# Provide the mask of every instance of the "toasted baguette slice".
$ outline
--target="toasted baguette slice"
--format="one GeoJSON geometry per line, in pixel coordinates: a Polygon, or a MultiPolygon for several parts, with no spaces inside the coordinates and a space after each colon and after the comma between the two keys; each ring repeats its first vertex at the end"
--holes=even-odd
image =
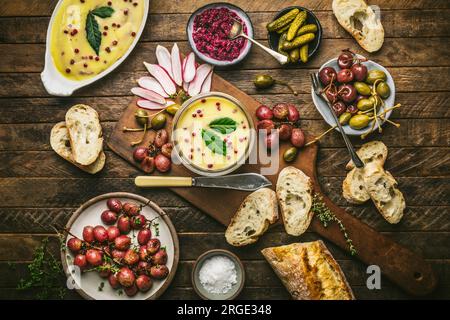
{"type": "Polygon", "coordinates": [[[268,229],[269,225],[275,223],[278,219],[278,208],[275,191],[267,188],[263,188],[254,192],[247,196],[232,219],[225,233],[226,240],[230,245],[237,246],[244,246],[256,242],[263,233],[268,229]]]}
{"type": "Polygon", "coordinates": [[[362,0],[333,0],[332,6],[333,12],[341,26],[355,38],[362,48],[369,52],[373,52],[377,51],[382,47],[384,40],[384,29],[379,19],[371,8],[362,0]]]}
{"type": "MultiPolygon", "coordinates": [[[[362,145],[356,152],[360,158],[365,164],[373,162],[376,162],[383,166],[387,158],[388,150],[386,146],[383,142],[379,141],[372,141],[362,145]]],[[[347,163],[346,168],[347,170],[351,170],[355,168],[354,164],[352,160],[347,163]]]]}
{"type": "Polygon", "coordinates": [[[364,167],[364,173],[363,177],[366,189],[378,210],[387,221],[392,224],[395,224],[399,222],[403,216],[404,210],[406,206],[404,196],[397,188],[397,183],[391,174],[376,163],[370,163],[364,167]]]}
{"type": "Polygon", "coordinates": [[[302,234],[306,231],[310,224],[313,214],[310,210],[312,205],[312,194],[313,190],[311,179],[299,169],[290,166],[283,169],[279,174],[276,189],[277,196],[280,206],[285,229],[288,234],[298,236],[302,234]]]}
{"type": "Polygon", "coordinates": [[[103,169],[105,163],[106,157],[104,153],[105,152],[101,152],[98,158],[91,165],[85,166],[79,164],[74,161],[72,153],[68,131],[65,122],[59,122],[52,128],[50,138],[50,142],[51,146],[56,153],[60,156],[66,160],[70,162],[84,171],[89,173],[94,174],[98,172],[103,169]]]}
{"type": "Polygon", "coordinates": [[[95,162],[103,148],[103,143],[102,130],[97,112],[92,108],[86,105],[79,104],[70,108],[66,114],[66,123],[69,133],[74,161],[82,165],[89,165],[95,162]]]}
{"type": "Polygon", "coordinates": [[[363,169],[353,168],[347,175],[343,182],[343,195],[346,200],[351,203],[356,204],[362,204],[370,199],[369,195],[365,188],[365,184],[363,178],[363,169]]]}
{"type": "Polygon", "coordinates": [[[266,248],[261,251],[264,256],[276,273],[294,299],[299,300],[351,300],[355,298],[342,270],[324,244],[321,240],[317,241],[304,243],[295,243],[288,245],[278,247],[266,248]]]}

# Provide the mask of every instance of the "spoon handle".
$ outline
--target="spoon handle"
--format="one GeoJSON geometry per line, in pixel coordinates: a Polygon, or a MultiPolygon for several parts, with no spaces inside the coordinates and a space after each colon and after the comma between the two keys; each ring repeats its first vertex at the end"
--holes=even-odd
{"type": "Polygon", "coordinates": [[[240,35],[253,43],[258,46],[269,54],[276,59],[279,63],[283,65],[287,63],[288,63],[288,57],[273,50],[263,45],[256,41],[252,38],[244,34],[242,34],[240,35]]]}

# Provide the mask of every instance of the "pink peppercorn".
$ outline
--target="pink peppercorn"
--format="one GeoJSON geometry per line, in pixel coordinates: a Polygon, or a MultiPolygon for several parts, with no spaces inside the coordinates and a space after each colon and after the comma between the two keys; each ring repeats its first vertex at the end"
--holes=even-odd
{"type": "Polygon", "coordinates": [[[110,1],[109,0],[107,4],[110,6],[112,5],[112,2],[110,1]]]}
{"type": "Polygon", "coordinates": [[[97,55],[95,58],[96,61],[99,61],[100,59],[97,55]]]}
{"type": "Polygon", "coordinates": [[[71,71],[71,69],[70,68],[66,68],[65,72],[66,70],[66,73],[70,73],[71,71]]]}
{"type": "Polygon", "coordinates": [[[192,114],[192,117],[195,118],[197,117],[197,114],[193,113],[195,114],[192,114]]]}
{"type": "Polygon", "coordinates": [[[132,32],[131,35],[133,37],[137,36],[136,35],[136,32],[132,32]]]}
{"type": "Polygon", "coordinates": [[[76,54],[79,53],[79,49],[77,48],[75,48],[74,51],[76,54]]]}
{"type": "Polygon", "coordinates": [[[83,68],[87,68],[88,66],[89,65],[85,63],[83,66],[85,67],[83,68]]]}
{"type": "Polygon", "coordinates": [[[202,99],[201,101],[202,103],[206,103],[206,99],[202,99]]]}
{"type": "Polygon", "coordinates": [[[104,36],[107,36],[107,32],[105,30],[103,33],[104,36]]]}
{"type": "Polygon", "coordinates": [[[70,63],[72,66],[75,62],[75,60],[73,59],[72,60],[71,58],[70,63]]]}
{"type": "Polygon", "coordinates": [[[117,42],[119,41],[115,40],[111,43],[115,46],[119,43],[117,42]]]}
{"type": "Polygon", "coordinates": [[[212,168],[213,166],[213,164],[208,164],[208,166],[207,164],[208,168],[212,168]]]}
{"type": "Polygon", "coordinates": [[[72,35],[70,36],[75,36],[78,32],[78,30],[77,29],[73,29],[70,34],[72,35]]]}

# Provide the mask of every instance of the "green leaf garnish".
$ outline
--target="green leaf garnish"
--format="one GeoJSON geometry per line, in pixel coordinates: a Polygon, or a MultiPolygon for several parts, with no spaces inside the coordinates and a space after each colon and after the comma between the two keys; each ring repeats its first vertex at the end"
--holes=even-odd
{"type": "Polygon", "coordinates": [[[232,132],[236,130],[237,125],[236,121],[228,117],[222,117],[224,118],[219,118],[212,121],[209,125],[210,128],[222,134],[227,134],[232,132]]]}
{"type": "Polygon", "coordinates": [[[208,148],[214,153],[220,154],[222,155],[226,155],[227,151],[226,143],[217,135],[213,132],[209,130],[202,129],[202,138],[208,148]]]}
{"type": "Polygon", "coordinates": [[[114,12],[114,10],[112,7],[108,6],[102,6],[104,7],[99,7],[91,11],[93,15],[103,18],[111,17],[114,12]]]}
{"type": "Polygon", "coordinates": [[[99,52],[101,41],[102,36],[97,22],[93,13],[94,12],[89,12],[87,16],[86,23],[86,31],[87,39],[90,45],[97,55],[99,55],[99,52]]]}

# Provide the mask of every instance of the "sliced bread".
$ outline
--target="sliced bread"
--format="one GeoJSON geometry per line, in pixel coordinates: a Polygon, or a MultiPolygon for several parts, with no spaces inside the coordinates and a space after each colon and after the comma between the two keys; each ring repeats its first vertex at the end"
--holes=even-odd
{"type": "Polygon", "coordinates": [[[75,165],[81,169],[91,174],[94,174],[100,171],[104,166],[106,157],[104,153],[105,152],[101,152],[97,159],[91,164],[86,166],[81,165],[75,162],[73,157],[72,152],[68,130],[66,126],[65,122],[59,122],[52,128],[50,138],[50,142],[51,146],[56,153],[63,158],[68,161],[75,165]]]}
{"type": "Polygon", "coordinates": [[[355,38],[362,48],[369,52],[373,52],[377,51],[382,47],[384,40],[384,29],[379,19],[376,15],[372,8],[367,5],[365,1],[361,0],[333,0],[332,7],[333,12],[341,26],[355,38]]]}
{"type": "Polygon", "coordinates": [[[89,165],[95,162],[102,150],[103,144],[102,130],[97,112],[92,107],[85,105],[79,104],[70,108],[66,114],[66,123],[69,133],[74,161],[82,165],[89,165]]]}
{"type": "MultiPolygon", "coordinates": [[[[386,146],[383,142],[379,141],[372,141],[362,145],[356,152],[360,158],[365,164],[376,161],[382,166],[383,166],[386,160],[388,154],[388,150],[386,146]]],[[[355,168],[354,164],[352,160],[347,163],[346,168],[347,170],[351,170],[355,168]]]]}
{"type": "Polygon", "coordinates": [[[278,219],[278,208],[275,191],[267,188],[263,188],[254,192],[247,196],[232,219],[225,233],[226,240],[230,245],[237,246],[243,246],[251,244],[257,241],[262,234],[268,229],[269,225],[275,223],[278,219]]]}
{"type": "Polygon", "coordinates": [[[364,171],[363,178],[366,189],[371,198],[378,210],[387,221],[392,224],[395,224],[399,222],[403,216],[403,213],[406,206],[405,200],[402,193],[397,189],[397,183],[391,174],[383,169],[383,167],[376,163],[370,163],[365,166],[364,171]]]}
{"type": "Polygon", "coordinates": [[[290,166],[283,169],[279,174],[276,188],[276,192],[280,207],[285,229],[288,234],[298,236],[302,234],[306,231],[310,224],[313,214],[311,210],[313,194],[313,186],[310,178],[300,170],[294,167],[290,166]]]}
{"type": "Polygon", "coordinates": [[[346,200],[351,203],[356,204],[362,204],[370,199],[369,195],[365,188],[363,177],[363,169],[353,168],[347,175],[343,182],[343,195],[346,200]]]}

